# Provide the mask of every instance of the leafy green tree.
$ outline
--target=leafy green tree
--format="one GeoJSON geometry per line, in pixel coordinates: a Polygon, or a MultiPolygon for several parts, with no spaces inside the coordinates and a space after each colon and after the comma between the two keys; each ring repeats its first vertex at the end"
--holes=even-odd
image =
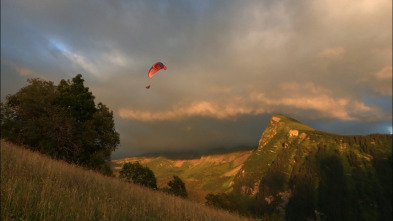
{"type": "Polygon", "coordinates": [[[177,176],[173,176],[173,180],[169,181],[168,184],[169,188],[168,189],[164,189],[164,191],[174,195],[179,196],[185,198],[189,197],[188,196],[188,194],[186,190],[185,183],[177,176]]]}
{"type": "Polygon", "coordinates": [[[127,181],[128,182],[146,186],[153,189],[157,189],[157,185],[156,178],[154,174],[148,167],[144,166],[143,166],[138,162],[134,162],[136,163],[125,163],[119,173],[121,178],[127,181]]]}
{"type": "Polygon", "coordinates": [[[94,169],[98,170],[106,174],[111,174],[111,170],[107,161],[119,143],[119,135],[114,128],[113,113],[102,103],[95,104],[93,95],[89,90],[89,88],[84,86],[82,75],[79,74],[70,81],[61,80],[57,87],[52,81],[45,81],[37,78],[28,80],[29,85],[20,89],[17,93],[7,96],[5,103],[1,105],[1,113],[2,117],[1,126],[2,137],[12,142],[23,145],[29,148],[49,155],[56,158],[61,159],[94,169]]]}
{"type": "Polygon", "coordinates": [[[57,93],[53,82],[47,82],[36,79],[28,79],[29,85],[21,89],[14,95],[8,95],[6,98],[6,102],[3,107],[2,113],[4,113],[2,124],[2,136],[11,141],[29,146],[31,149],[44,151],[48,148],[50,141],[49,141],[53,136],[53,131],[47,130],[52,126],[47,123],[52,122],[59,113],[59,108],[48,108],[56,103],[57,93]],[[43,136],[47,131],[49,136],[43,136]]]}
{"type": "Polygon", "coordinates": [[[70,81],[61,80],[58,87],[58,90],[60,94],[59,101],[60,106],[67,109],[68,114],[78,121],[83,122],[92,119],[93,115],[97,110],[95,106],[93,94],[89,90],[89,88],[84,86],[84,80],[82,79],[82,75],[78,74],[77,76],[70,81]]]}

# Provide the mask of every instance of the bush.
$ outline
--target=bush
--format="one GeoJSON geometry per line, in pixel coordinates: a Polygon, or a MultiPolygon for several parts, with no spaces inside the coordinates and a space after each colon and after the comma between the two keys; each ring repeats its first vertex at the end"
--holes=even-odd
{"type": "Polygon", "coordinates": [[[153,172],[147,167],[142,166],[139,162],[134,162],[136,163],[125,163],[119,173],[121,178],[131,183],[131,182],[137,184],[152,188],[153,189],[157,189],[156,177],[155,176],[153,172]]]}
{"type": "Polygon", "coordinates": [[[179,196],[183,198],[187,198],[188,194],[186,190],[185,183],[177,176],[173,176],[173,180],[169,181],[168,184],[168,186],[171,188],[164,188],[163,191],[174,195],[179,196]]]}

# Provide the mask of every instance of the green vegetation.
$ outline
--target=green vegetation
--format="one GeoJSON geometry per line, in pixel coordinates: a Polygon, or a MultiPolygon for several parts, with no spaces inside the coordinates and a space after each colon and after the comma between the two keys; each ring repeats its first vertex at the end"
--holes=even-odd
{"type": "Polygon", "coordinates": [[[154,174],[148,167],[143,166],[138,162],[134,162],[136,163],[125,163],[119,173],[119,177],[125,180],[130,183],[138,184],[144,186],[154,189],[157,189],[157,185],[156,178],[154,174]]]}
{"type": "Polygon", "coordinates": [[[252,220],[248,218],[240,217],[222,210],[217,210],[171,195],[156,191],[145,187],[124,182],[119,179],[102,175],[91,170],[87,170],[78,166],[61,161],[57,161],[35,152],[2,141],[1,140],[1,220],[180,220],[252,220]]]}
{"type": "Polygon", "coordinates": [[[22,145],[32,150],[41,152],[57,159],[60,159],[94,169],[108,175],[113,174],[107,161],[110,159],[111,152],[114,151],[119,143],[119,134],[115,131],[113,117],[113,113],[102,103],[95,104],[93,95],[89,90],[89,88],[84,86],[82,76],[79,74],[70,81],[61,80],[57,87],[53,82],[36,79],[28,79],[29,85],[20,89],[16,94],[7,96],[5,103],[1,103],[1,136],[7,140],[17,144],[22,145]]]}

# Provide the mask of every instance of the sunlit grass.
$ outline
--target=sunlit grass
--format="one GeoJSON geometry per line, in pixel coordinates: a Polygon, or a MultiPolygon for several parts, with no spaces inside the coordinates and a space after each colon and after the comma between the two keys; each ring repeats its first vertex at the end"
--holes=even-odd
{"type": "Polygon", "coordinates": [[[44,156],[5,142],[1,140],[1,220],[248,220],[228,212],[215,209],[173,196],[136,185],[126,183],[116,178],[109,177],[60,161],[56,161],[44,156]]]}

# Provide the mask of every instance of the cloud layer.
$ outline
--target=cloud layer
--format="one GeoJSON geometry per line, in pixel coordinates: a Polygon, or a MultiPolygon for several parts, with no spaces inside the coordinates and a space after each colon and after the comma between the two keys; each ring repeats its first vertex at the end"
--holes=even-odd
{"type": "Polygon", "coordinates": [[[378,121],[390,117],[382,112],[383,110],[360,101],[353,100],[349,97],[333,97],[332,92],[326,89],[317,87],[311,83],[298,84],[293,83],[280,84],[281,92],[286,95],[276,98],[260,93],[249,92],[247,97],[235,96],[225,99],[206,101],[193,101],[190,103],[182,103],[176,104],[168,110],[162,111],[149,111],[120,108],[118,113],[121,118],[125,119],[150,122],[157,121],[161,121],[180,120],[189,117],[204,117],[215,118],[221,120],[234,120],[239,115],[256,115],[272,113],[287,109],[296,109],[300,111],[311,111],[316,113],[314,117],[336,119],[346,121],[378,121]]]}

